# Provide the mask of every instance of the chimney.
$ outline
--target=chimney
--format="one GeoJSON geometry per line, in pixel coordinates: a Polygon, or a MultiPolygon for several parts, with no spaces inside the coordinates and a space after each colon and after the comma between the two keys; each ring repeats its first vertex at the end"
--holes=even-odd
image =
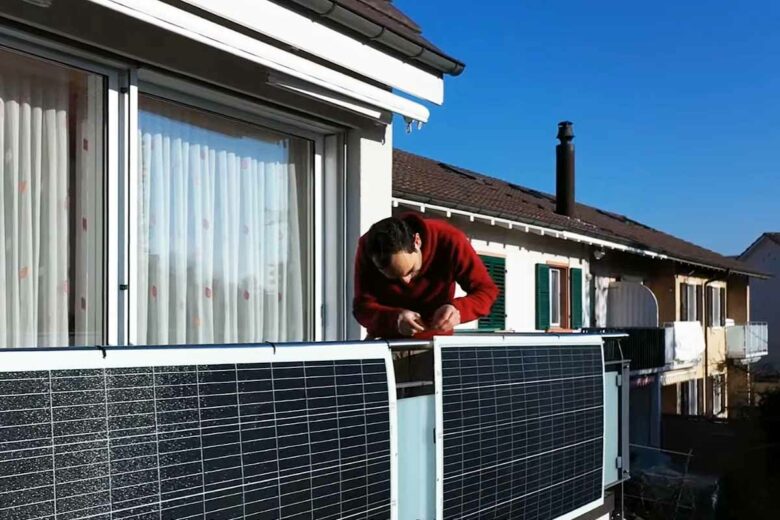
{"type": "Polygon", "coordinates": [[[556,212],[562,215],[575,218],[575,166],[574,147],[573,140],[574,136],[572,123],[568,121],[563,121],[558,124],[558,131],[557,138],[561,141],[556,147],[556,212]]]}

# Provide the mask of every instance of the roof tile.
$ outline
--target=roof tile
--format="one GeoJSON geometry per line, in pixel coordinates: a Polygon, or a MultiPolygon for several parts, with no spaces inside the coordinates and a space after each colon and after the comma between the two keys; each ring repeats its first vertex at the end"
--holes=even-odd
{"type": "Polygon", "coordinates": [[[582,204],[576,206],[576,219],[555,213],[555,196],[478,173],[399,150],[395,150],[393,169],[393,196],[435,204],[457,209],[575,232],[670,256],[682,260],[722,269],[729,269],[764,276],[751,266],[650,227],[625,216],[582,204]]]}

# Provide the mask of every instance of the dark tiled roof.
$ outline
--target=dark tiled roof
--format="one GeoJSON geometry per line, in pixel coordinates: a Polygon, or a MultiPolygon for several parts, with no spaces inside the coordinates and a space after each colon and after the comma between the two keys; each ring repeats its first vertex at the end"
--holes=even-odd
{"type": "MultiPolygon", "coordinates": [[[[425,48],[442,55],[447,56],[444,52],[422,36],[422,31],[419,25],[392,4],[392,0],[333,0],[338,4],[412,41],[425,48]]],[[[456,62],[455,58],[447,57],[456,62]]]]}
{"type": "Polygon", "coordinates": [[[399,197],[531,224],[535,224],[578,233],[669,256],[681,260],[721,269],[729,269],[748,274],[765,275],[744,263],[654,229],[625,216],[577,203],[577,218],[571,218],[555,213],[555,196],[399,150],[395,150],[393,168],[393,195],[399,197]]]}
{"type": "Polygon", "coordinates": [[[742,259],[746,261],[748,260],[747,256],[754,248],[757,245],[765,238],[779,245],[780,245],[780,232],[764,232],[742,252],[737,258],[742,259]]]}
{"type": "Polygon", "coordinates": [[[333,0],[337,3],[356,12],[359,12],[368,18],[399,33],[405,32],[411,35],[416,34],[421,34],[421,28],[411,19],[393,5],[392,0],[333,0]]]}
{"type": "Polygon", "coordinates": [[[420,26],[395,6],[391,0],[274,0],[286,4],[292,3],[308,12],[317,14],[357,32],[375,44],[401,53],[404,58],[421,63],[441,73],[456,75],[460,74],[465,66],[461,61],[445,53],[423,36],[420,26]],[[370,29],[360,20],[370,22],[370,29]]]}
{"type": "Polygon", "coordinates": [[[775,242],[780,245],[780,232],[771,232],[765,233],[767,237],[775,242]]]}

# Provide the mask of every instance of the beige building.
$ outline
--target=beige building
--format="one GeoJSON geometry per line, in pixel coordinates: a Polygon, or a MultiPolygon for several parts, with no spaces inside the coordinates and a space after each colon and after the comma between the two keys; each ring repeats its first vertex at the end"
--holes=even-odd
{"type": "Polygon", "coordinates": [[[744,401],[747,368],[766,350],[747,341],[763,326],[750,323],[748,296],[750,279],[765,276],[757,269],[636,222],[628,217],[576,203],[572,215],[562,211],[559,201],[568,197],[566,182],[557,186],[565,192],[553,196],[451,165],[398,150],[394,154],[393,204],[395,214],[416,210],[430,217],[448,219],[466,233],[502,291],[491,317],[461,326],[465,329],[509,330],[518,332],[612,330],[630,335],[621,341],[623,357],[631,359],[631,428],[632,443],[660,445],[660,420],[663,413],[703,415],[725,418],[744,401]]]}

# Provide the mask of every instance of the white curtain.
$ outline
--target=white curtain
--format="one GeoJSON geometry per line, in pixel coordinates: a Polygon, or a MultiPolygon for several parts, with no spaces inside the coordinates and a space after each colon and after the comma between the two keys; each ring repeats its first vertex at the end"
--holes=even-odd
{"type": "Polygon", "coordinates": [[[301,232],[305,225],[305,208],[299,204],[300,184],[306,181],[310,153],[308,142],[273,134],[261,129],[163,101],[142,97],[140,105],[139,146],[140,177],[136,292],[138,305],[137,341],[148,344],[223,343],[303,340],[306,315],[304,307],[304,253],[301,247],[301,232]]]}
{"type": "Polygon", "coordinates": [[[0,151],[0,243],[5,248],[0,258],[0,347],[58,346],[100,342],[100,328],[96,320],[98,301],[95,297],[97,256],[95,238],[97,234],[96,208],[99,198],[96,172],[100,167],[102,144],[95,130],[95,121],[102,126],[102,78],[4,51],[0,55],[0,151]]]}

